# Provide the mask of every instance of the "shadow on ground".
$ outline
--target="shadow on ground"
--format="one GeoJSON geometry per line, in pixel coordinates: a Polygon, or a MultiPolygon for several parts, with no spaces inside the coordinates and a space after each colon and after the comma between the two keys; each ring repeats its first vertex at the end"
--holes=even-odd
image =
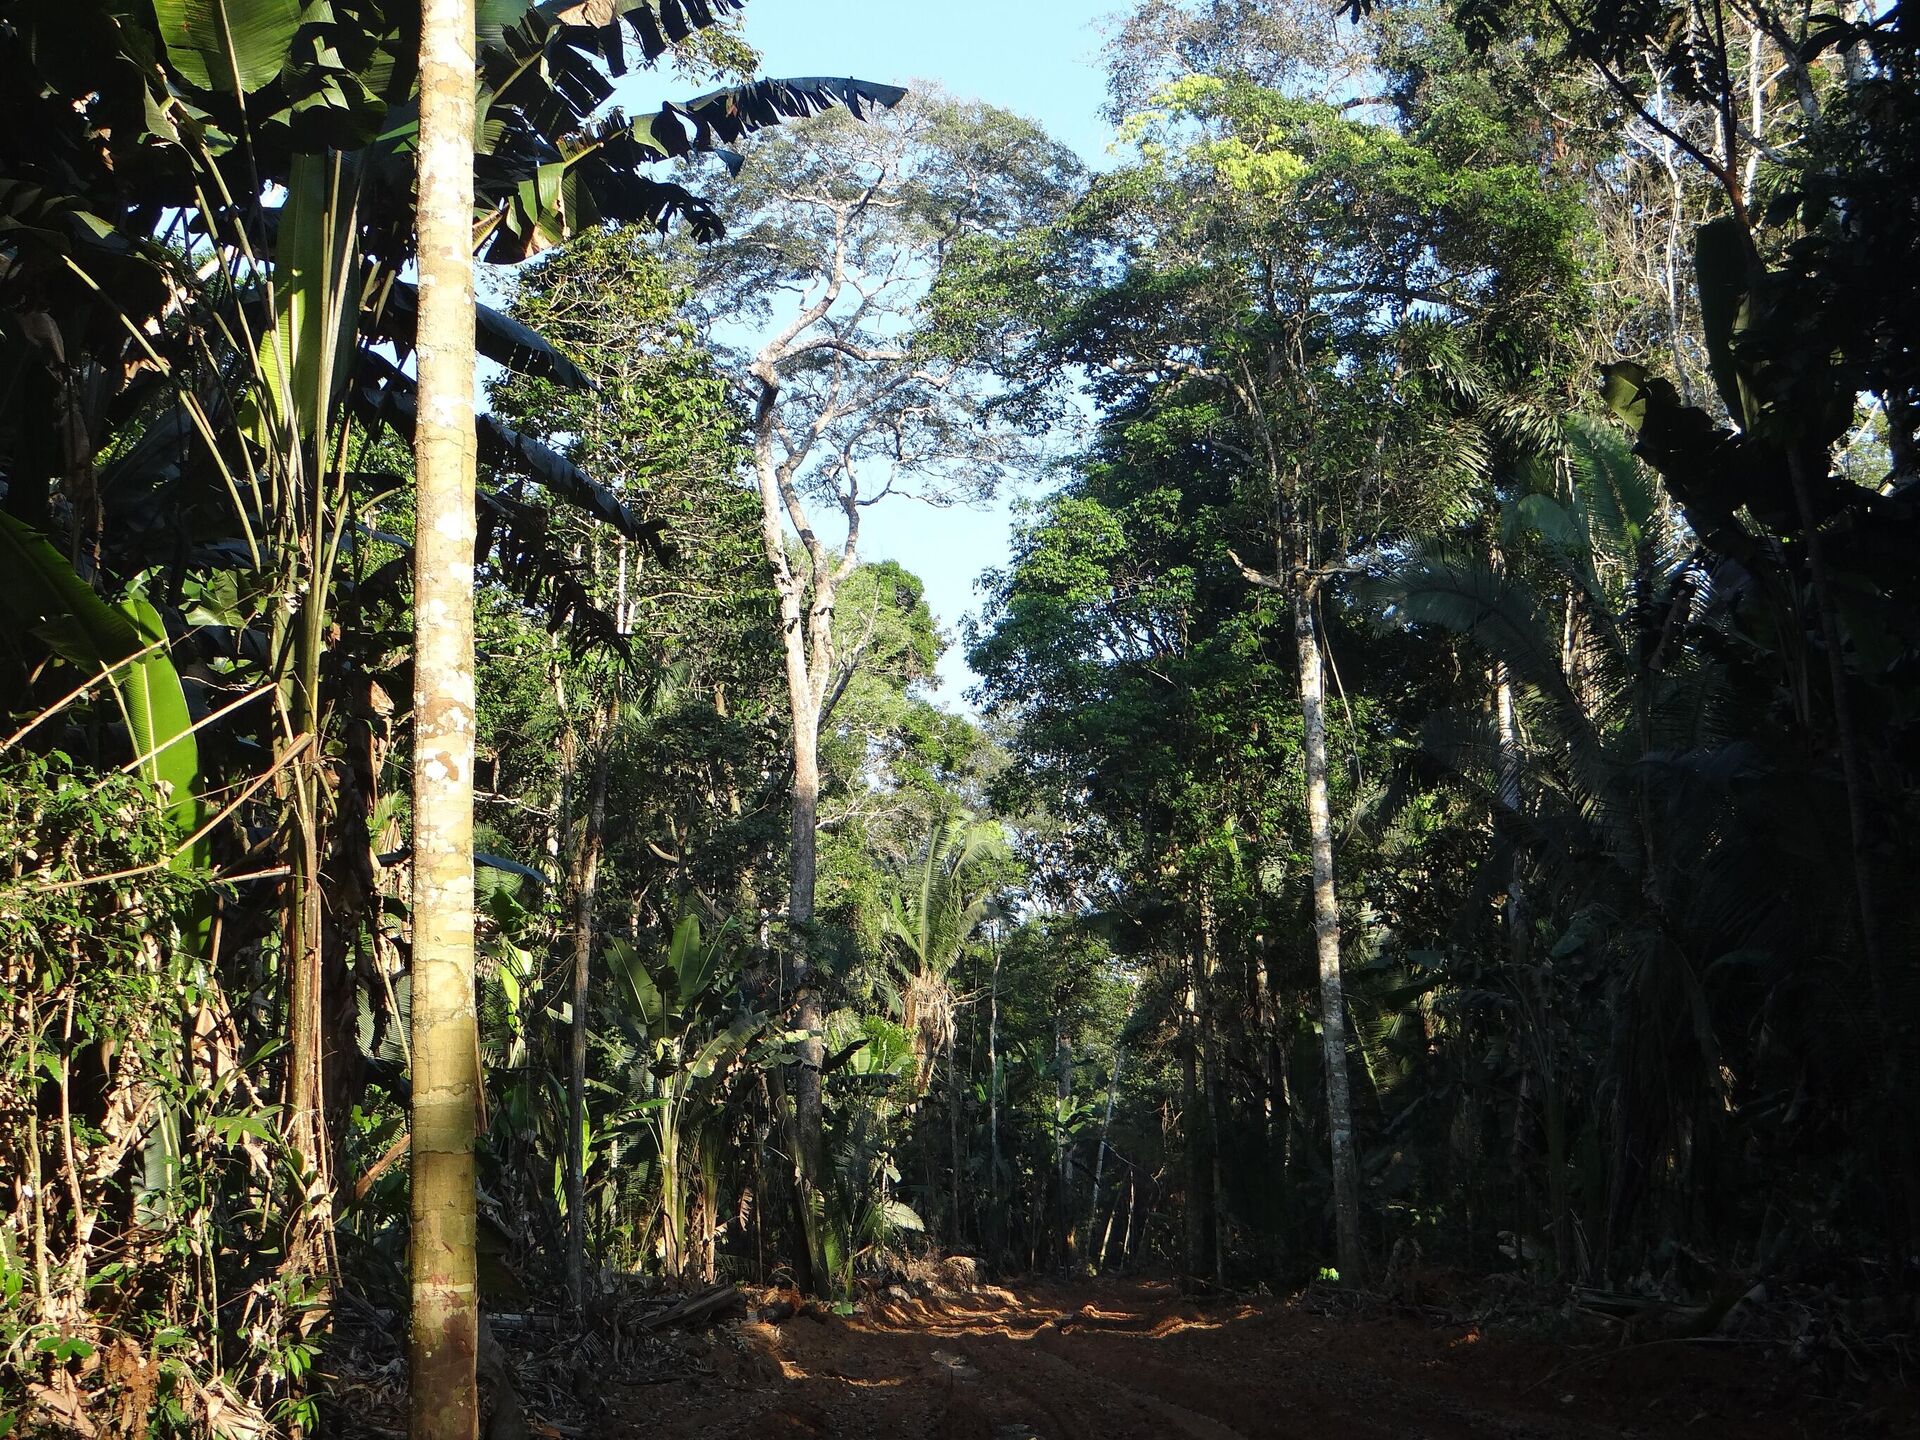
{"type": "Polygon", "coordinates": [[[743,1323],[712,1334],[709,1363],[682,1378],[613,1394],[618,1437],[693,1440],[929,1437],[934,1440],[1322,1440],[1598,1440],[1602,1437],[1779,1440],[1785,1437],[1897,1434],[1894,1424],[1854,1404],[1811,1396],[1778,1358],[1732,1347],[1672,1345],[1620,1350],[1569,1350],[1522,1340],[1490,1338],[1474,1326],[1410,1312],[1332,1313],[1312,1299],[1195,1301],[1163,1283],[1132,1282],[980,1289],[947,1298],[873,1302],[865,1314],[845,1319],[806,1315],[777,1326],[743,1323]]]}

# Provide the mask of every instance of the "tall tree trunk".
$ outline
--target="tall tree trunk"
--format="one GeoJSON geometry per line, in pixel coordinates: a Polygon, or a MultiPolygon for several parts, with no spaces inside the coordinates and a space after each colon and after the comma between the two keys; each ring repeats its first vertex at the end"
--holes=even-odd
{"type": "Polygon", "coordinates": [[[475,1247],[475,1127],[480,1085],[475,1005],[473,851],[475,450],[473,409],[475,317],[472,251],[475,16],[472,0],[425,0],[422,17],[417,211],[419,268],[417,469],[412,906],[411,1434],[414,1440],[474,1440],[478,1424],[476,1365],[479,1315],[475,1247]]]}
{"type": "MultiPolygon", "coordinates": [[[[305,1169],[325,1180],[328,1172],[324,1104],[322,961],[324,914],[321,887],[317,805],[318,787],[313,769],[302,756],[289,764],[288,877],[284,928],[289,976],[288,1049],[288,1136],[305,1169]]],[[[302,740],[318,737],[303,721],[296,720],[296,733],[302,740]]]]}
{"type": "MultiPolygon", "coordinates": [[[[1091,1239],[1096,1227],[1111,1123],[1124,1061],[1124,1050],[1116,1049],[1114,1066],[1100,1130],[1089,1210],[1088,1234],[1091,1239]]],[[[1105,1252],[1105,1237],[1091,1259],[1096,1270],[1101,1263],[1105,1252]]]]}
{"type": "Polygon", "coordinates": [[[803,655],[798,661],[799,685],[795,687],[794,643],[788,643],[794,770],[791,808],[787,985],[796,1029],[803,1033],[792,1083],[794,1159],[802,1229],[808,1253],[807,1288],[820,1294],[827,1281],[818,1199],[825,1170],[823,1107],[823,1013],[814,980],[811,950],[817,868],[817,835],[820,777],[818,751],[818,709],[812,702],[803,655]]]}
{"type": "Polygon", "coordinates": [[[998,1062],[998,994],[1001,970],[1001,953],[997,935],[989,933],[992,960],[987,1048],[989,1114],[990,1184],[998,1188],[1000,1163],[999,1120],[1000,1082],[998,1062]]]}
{"type": "Polygon", "coordinates": [[[1064,1017],[1055,1021],[1056,1121],[1059,1137],[1058,1174],[1059,1198],[1059,1259],[1063,1267],[1072,1263],[1071,1143],[1063,1121],[1071,1108],[1073,1052],[1064,1017]]]}
{"type": "MultiPolygon", "coordinates": [[[[1496,661],[1493,669],[1497,748],[1497,781],[1499,802],[1507,817],[1518,817],[1521,805],[1521,770],[1513,692],[1507,667],[1504,662],[1496,661]]],[[[1528,956],[1527,907],[1521,858],[1516,847],[1510,864],[1506,913],[1510,954],[1515,966],[1524,966],[1528,956]]]]}
{"type": "MultiPolygon", "coordinates": [[[[284,919],[289,989],[288,1040],[288,1136],[305,1169],[321,1181],[317,1194],[330,1194],[329,1134],[325,1111],[325,1043],[324,958],[326,910],[321,871],[323,853],[320,662],[324,641],[326,578],[319,566],[325,546],[319,497],[325,489],[316,478],[314,508],[307,537],[300,545],[309,557],[305,576],[310,602],[290,618],[295,632],[286,638],[295,659],[281,689],[289,728],[282,754],[295,751],[287,766],[285,787],[288,872],[284,919]]],[[[293,1252],[311,1260],[323,1252],[330,1223],[329,1207],[309,1216],[293,1252]]]]}
{"type": "Polygon", "coordinates": [[[1293,1108],[1290,1079],[1291,1042],[1283,1027],[1287,1009],[1281,991],[1281,979],[1274,950],[1264,932],[1259,938],[1259,974],[1253,979],[1258,991],[1266,1055],[1264,1063],[1267,1085],[1266,1148],[1269,1156],[1277,1157],[1277,1176],[1283,1203],[1291,1206],[1293,1108]]]}
{"type": "Polygon", "coordinates": [[[1323,673],[1311,593],[1305,586],[1295,586],[1292,601],[1305,736],[1308,808],[1312,862],[1314,923],[1320,980],[1323,1053],[1326,1078],[1338,1263],[1343,1280],[1354,1284],[1365,1278],[1360,1234],[1358,1180],[1346,1055],[1348,1044],[1340,954],[1340,920],[1334,880],[1333,838],[1329,799],[1323,673]]]}
{"type": "Polygon", "coordinates": [[[804,574],[790,563],[783,520],[788,511],[782,488],[791,481],[773,459],[779,381],[768,361],[755,367],[763,388],[755,420],[755,449],[763,548],[779,598],[784,668],[791,724],[792,783],[789,856],[788,942],[784,984],[795,1027],[803,1033],[790,1092],[796,1211],[806,1249],[804,1287],[819,1294],[827,1281],[820,1229],[820,1184],[825,1171],[822,1076],[824,1053],[822,1005],[814,984],[811,948],[817,866],[817,835],[820,780],[818,742],[833,661],[832,618],[838,579],[852,566],[857,530],[853,528],[839,562],[833,562],[810,531],[802,533],[810,564],[804,574]]]}
{"type": "Polygon", "coordinates": [[[569,1093],[570,1122],[567,1149],[568,1259],[569,1287],[576,1315],[584,1318],[587,1296],[585,1170],[587,1010],[591,958],[594,946],[598,872],[602,856],[611,745],[617,702],[610,700],[601,716],[594,755],[587,817],[573,875],[574,900],[569,1093]]]}
{"type": "Polygon", "coordinates": [[[953,1218],[952,1244],[956,1250],[963,1243],[965,1170],[962,1137],[963,1130],[962,1075],[957,1062],[956,1036],[950,1029],[947,1039],[948,1097],[952,1179],[951,1201],[953,1218]]]}
{"type": "Polygon", "coordinates": [[[1186,1013],[1183,1019],[1181,1043],[1182,1113],[1185,1135],[1185,1219],[1186,1223],[1185,1288],[1193,1286],[1208,1269],[1209,1251],[1208,1237],[1212,1221],[1211,1172],[1205,1152],[1206,1127],[1202,1115],[1203,1100],[1195,977],[1190,976],[1186,994],[1186,1013]]]}
{"type": "Polygon", "coordinates": [[[795,1027],[803,1033],[792,1088],[792,1136],[799,1215],[808,1254],[804,1283],[817,1294],[825,1282],[818,1210],[821,1183],[827,1169],[824,1149],[822,1004],[815,987],[811,951],[816,873],[819,787],[818,735],[838,696],[828,694],[836,662],[832,626],[837,587],[856,566],[862,510],[851,494],[841,496],[849,530],[837,559],[819,539],[794,480],[813,441],[781,454],[779,399],[784,383],[779,367],[793,357],[795,339],[830,313],[844,283],[846,230],[838,230],[832,279],[810,307],[759,352],[749,371],[760,387],[752,427],[763,549],[779,599],[785,672],[792,725],[793,780],[791,818],[788,964],[785,979],[795,1027]],[[787,523],[793,523],[807,564],[797,569],[788,552],[787,523]]]}
{"type": "Polygon", "coordinates": [[[1210,1197],[1210,1270],[1216,1289],[1226,1289],[1223,1158],[1221,1137],[1224,1108],[1221,1091],[1222,1071],[1216,1017],[1215,973],[1217,960],[1211,888],[1203,881],[1199,890],[1201,1070],[1205,1103],[1210,1197]]]}
{"type": "Polygon", "coordinates": [[[1101,1229],[1096,1251],[1092,1261],[1094,1270],[1098,1273],[1104,1273],[1107,1267],[1107,1257],[1110,1252],[1114,1226],[1123,1201],[1120,1189],[1117,1184],[1112,1204],[1108,1208],[1107,1223],[1101,1229]]]}

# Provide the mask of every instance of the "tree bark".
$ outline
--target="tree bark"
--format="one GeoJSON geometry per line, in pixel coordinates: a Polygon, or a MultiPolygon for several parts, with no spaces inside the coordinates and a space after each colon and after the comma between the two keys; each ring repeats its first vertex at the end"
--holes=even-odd
{"type": "MultiPolygon", "coordinates": [[[[1519,816],[1522,800],[1518,730],[1511,682],[1507,666],[1501,661],[1495,661],[1493,670],[1497,747],[1497,793],[1502,810],[1510,820],[1519,816]]],[[[1516,845],[1510,864],[1506,915],[1510,956],[1516,967],[1524,967],[1528,957],[1528,910],[1521,856],[1516,845]]]]}
{"type": "Polygon", "coordinates": [[[793,1079],[794,1159],[800,1195],[802,1225],[809,1254],[809,1287],[818,1293],[827,1280],[815,1201],[825,1170],[823,1107],[823,1012],[814,981],[811,951],[817,869],[817,833],[820,778],[818,756],[818,714],[804,681],[804,660],[800,661],[802,689],[792,688],[795,645],[789,644],[789,672],[793,734],[794,778],[791,809],[787,981],[796,1030],[803,1032],[793,1079]]]}
{"type": "MultiPolygon", "coordinates": [[[[871,189],[862,199],[827,202],[833,232],[825,264],[815,275],[821,287],[780,332],[762,345],[747,371],[758,388],[752,430],[763,547],[780,603],[783,651],[792,725],[793,776],[791,830],[788,958],[784,975],[794,1026],[803,1033],[792,1083],[792,1138],[800,1216],[809,1252],[809,1287],[819,1289],[822,1252],[816,1215],[819,1187],[827,1169],[823,1138],[823,1004],[817,991],[810,950],[814,909],[819,791],[818,735],[836,700],[833,619],[837,586],[856,568],[862,508],[880,496],[860,497],[854,452],[835,438],[834,422],[860,413],[837,397],[807,422],[792,424],[782,416],[783,366],[828,353],[863,364],[908,361],[905,350],[863,346],[835,334],[829,318],[849,282],[858,220],[874,196],[871,189]],[[821,540],[800,485],[817,445],[840,445],[837,470],[815,467],[810,478],[839,476],[833,488],[847,524],[847,537],[837,555],[821,540]],[[788,525],[805,555],[801,565],[789,553],[788,525]]],[[[862,310],[874,295],[862,290],[862,310]]]]}
{"type": "MultiPolygon", "coordinates": [[[[289,970],[289,1138],[306,1169],[320,1180],[319,1194],[330,1195],[332,1182],[326,1112],[324,969],[326,909],[321,870],[325,847],[321,740],[324,723],[320,694],[320,664],[324,643],[328,578],[319,571],[319,559],[325,548],[320,496],[324,490],[316,478],[310,535],[305,545],[313,563],[308,575],[309,602],[292,620],[297,629],[290,638],[296,660],[283,688],[292,731],[283,744],[301,751],[288,763],[286,785],[289,875],[286,896],[285,929],[289,970]]],[[[294,1249],[323,1256],[330,1236],[332,1207],[308,1217],[307,1233],[294,1249]]]]}
{"type": "MultiPolygon", "coordinates": [[[[318,789],[312,767],[303,756],[290,764],[288,830],[289,873],[285,914],[286,955],[289,972],[288,1051],[288,1137],[304,1166],[329,1186],[324,1105],[322,966],[324,913],[320,883],[320,851],[317,808],[318,789]]],[[[298,735],[318,737],[307,717],[295,719],[298,735]]]]}
{"type": "Polygon", "coordinates": [[[1093,1258],[1093,1269],[1098,1273],[1104,1273],[1107,1267],[1106,1258],[1110,1251],[1113,1231],[1117,1216],[1123,1202],[1118,1185],[1116,1185],[1115,1197],[1108,1209],[1107,1223],[1101,1230],[1096,1252],[1093,1258]]]}
{"type": "Polygon", "coordinates": [[[1199,893],[1201,1075],[1204,1099],[1209,1175],[1209,1249],[1210,1271],[1216,1289],[1226,1289],[1225,1232],[1222,1213],[1225,1198],[1221,1136],[1224,1106],[1221,1094],[1222,1071],[1216,1021],[1214,918],[1210,888],[1203,881],[1199,893]]]}
{"type": "Polygon", "coordinates": [[[1072,1265],[1071,1142],[1063,1124],[1072,1102],[1073,1049],[1064,1018],[1055,1021],[1056,1124],[1059,1128],[1058,1182],[1059,1188],[1059,1256],[1062,1266],[1072,1265]]]}
{"type": "MultiPolygon", "coordinates": [[[[998,998],[1001,964],[1000,948],[997,934],[990,927],[989,938],[992,960],[987,1048],[989,1125],[989,1170],[987,1182],[991,1194],[999,1195],[1001,1163],[999,1125],[1000,1079],[997,1054],[998,998]]],[[[993,1217],[1005,1214],[1005,1206],[991,1203],[987,1212],[988,1241],[995,1247],[994,1260],[1003,1252],[1006,1238],[993,1217]]]]}
{"type": "Polygon", "coordinates": [[[1340,919],[1334,877],[1333,837],[1330,810],[1322,664],[1310,590],[1303,585],[1294,588],[1292,602],[1305,737],[1308,807],[1312,862],[1314,923],[1321,992],[1321,1017],[1336,1228],[1337,1260],[1343,1281],[1357,1284],[1365,1275],[1360,1235],[1358,1179],[1346,1054],[1348,1046],[1340,952],[1340,919]]]}
{"type": "Polygon", "coordinates": [[[956,1036],[950,1031],[947,1038],[947,1051],[949,1119],[952,1177],[951,1200],[953,1219],[952,1243],[957,1250],[963,1242],[965,1169],[962,1136],[963,1129],[962,1076],[957,1061],[956,1036]]]}
{"type": "Polygon", "coordinates": [[[1212,1221],[1211,1171],[1205,1152],[1206,1127],[1202,1115],[1202,1077],[1200,1070],[1199,1018],[1196,991],[1197,977],[1189,975],[1181,1048],[1182,1073],[1182,1112],[1185,1141],[1186,1195],[1185,1199],[1186,1257],[1184,1288],[1191,1288],[1208,1269],[1209,1251],[1208,1237],[1212,1221]]]}
{"type": "MultiPolygon", "coordinates": [[[[1091,1238],[1096,1228],[1111,1123],[1124,1061],[1124,1050],[1116,1049],[1114,1067],[1103,1115],[1096,1156],[1089,1209],[1088,1233],[1091,1238]]],[[[1103,1260],[1106,1244],[1104,1235],[1098,1249],[1092,1257],[1093,1268],[1098,1269],[1103,1260]]]]}
{"type": "Polygon", "coordinates": [[[474,316],[472,246],[475,18],[472,0],[426,0],[422,14],[417,216],[419,268],[417,469],[412,906],[411,1436],[416,1440],[474,1440],[478,1424],[476,1364],[479,1316],[475,1246],[475,1126],[480,1084],[474,986],[473,779],[475,701],[473,579],[475,539],[474,316]]]}
{"type": "Polygon", "coordinates": [[[856,562],[857,510],[851,515],[848,539],[838,560],[828,555],[810,528],[801,534],[810,568],[802,574],[788,558],[782,516],[787,513],[791,478],[773,459],[779,380],[766,360],[755,370],[763,388],[756,420],[756,471],[760,498],[763,546],[780,600],[784,670],[789,701],[793,771],[789,857],[788,952],[785,980],[795,1028],[803,1033],[792,1083],[793,1145],[799,1218],[808,1249],[806,1287],[818,1293],[826,1278],[816,1198],[825,1171],[822,1076],[824,1052],[822,1003],[814,983],[811,950],[817,868],[817,836],[820,777],[818,744],[834,659],[832,620],[838,583],[856,562]]]}

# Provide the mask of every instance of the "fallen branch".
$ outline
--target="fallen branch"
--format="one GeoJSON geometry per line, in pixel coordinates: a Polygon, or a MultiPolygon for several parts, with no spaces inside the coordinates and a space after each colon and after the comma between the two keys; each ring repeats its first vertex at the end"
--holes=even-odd
{"type": "Polygon", "coordinates": [[[363,1200],[373,1184],[407,1152],[410,1146],[410,1132],[403,1131],[354,1183],[351,1200],[356,1204],[363,1200]]]}
{"type": "Polygon", "coordinates": [[[654,1330],[681,1325],[694,1325],[713,1320],[735,1309],[746,1309],[746,1300],[736,1285],[729,1284],[715,1287],[677,1302],[658,1313],[640,1320],[641,1329],[654,1330]]]}

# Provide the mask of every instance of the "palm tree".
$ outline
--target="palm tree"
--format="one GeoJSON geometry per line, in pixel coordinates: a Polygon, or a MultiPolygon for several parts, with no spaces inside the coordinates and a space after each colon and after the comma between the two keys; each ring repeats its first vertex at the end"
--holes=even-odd
{"type": "Polygon", "coordinates": [[[1563,444],[1570,483],[1516,497],[1504,510],[1507,565],[1445,546],[1412,554],[1366,593],[1396,621],[1436,625],[1467,637],[1510,677],[1523,738],[1511,756],[1467,722],[1430,725],[1429,747],[1464,780],[1487,791],[1538,885],[1539,912],[1562,930],[1545,969],[1518,960],[1505,977],[1503,1006],[1521,1018],[1518,1047],[1534,1077],[1548,1152],[1547,1188],[1556,1248],[1568,1264],[1570,1128],[1583,1095],[1610,1097],[1584,1120],[1610,1142],[1605,1196],[1592,1196],[1606,1254],[1624,1235],[1670,1148],[1677,1173],[1689,1166],[1685,1112],[1698,1096],[1724,1097],[1735,1076],[1704,989],[1729,956],[1746,966],[1787,939],[1785,915],[1767,891],[1792,889],[1752,812],[1785,791],[1768,758],[1736,724],[1727,664],[1734,601],[1689,551],[1657,479],[1602,424],[1568,421],[1563,444]],[[1544,987],[1586,959],[1595,966],[1597,989],[1556,1007],[1544,987]],[[1570,1028],[1600,1020],[1606,1027],[1586,1044],[1571,1044],[1570,1028]],[[1603,1056],[1589,1077],[1566,1073],[1582,1054],[1603,1056]],[[1447,740],[1448,731],[1475,736],[1464,746],[1447,740]]]}
{"type": "Polygon", "coordinates": [[[952,1178],[952,1217],[956,1240],[963,1210],[964,1159],[962,1137],[962,1080],[956,1058],[956,999],[950,977],[974,930],[986,914],[999,880],[993,862],[1005,855],[1005,836],[998,821],[981,821],[957,807],[939,812],[916,865],[900,874],[900,885],[883,916],[884,931],[892,943],[904,1025],[913,1042],[918,1063],[917,1082],[922,1093],[929,1087],[936,1055],[944,1051],[947,1065],[952,1178]]]}

